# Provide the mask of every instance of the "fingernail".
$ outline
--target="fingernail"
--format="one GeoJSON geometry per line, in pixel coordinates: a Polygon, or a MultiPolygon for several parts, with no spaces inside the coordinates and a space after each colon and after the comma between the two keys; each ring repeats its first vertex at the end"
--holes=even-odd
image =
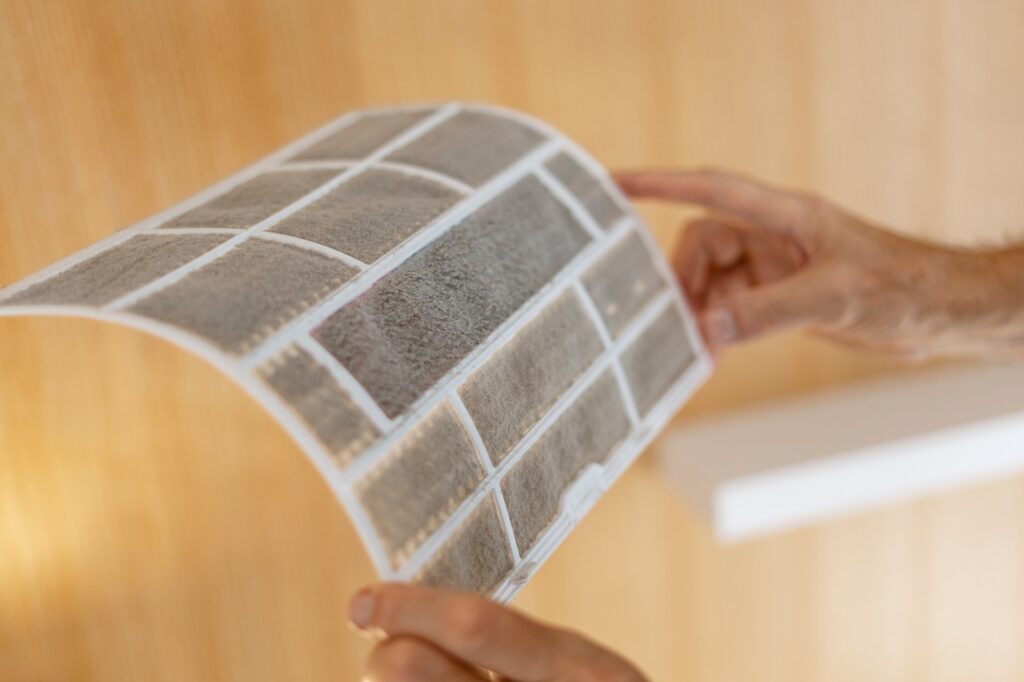
{"type": "Polygon", "coordinates": [[[734,341],[737,335],[735,320],[731,311],[723,308],[717,308],[706,312],[704,318],[704,329],[708,342],[713,346],[718,347],[726,345],[734,341]]]}
{"type": "Polygon", "coordinates": [[[354,626],[360,629],[365,630],[369,627],[374,613],[375,605],[375,596],[369,588],[364,588],[353,597],[349,605],[349,619],[354,626]]]}
{"type": "Polygon", "coordinates": [[[358,627],[350,621],[346,624],[349,630],[359,637],[372,642],[381,642],[388,638],[385,631],[379,627],[373,626],[366,628],[362,628],[358,627]]]}

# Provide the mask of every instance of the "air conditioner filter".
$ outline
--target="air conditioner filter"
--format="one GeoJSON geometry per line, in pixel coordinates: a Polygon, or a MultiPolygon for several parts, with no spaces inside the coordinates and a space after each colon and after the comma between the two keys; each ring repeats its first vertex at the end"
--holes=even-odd
{"type": "Polygon", "coordinates": [[[381,576],[485,593],[507,601],[699,384],[710,367],[687,308],[649,234],[600,166],[564,137],[537,121],[492,107],[453,104],[351,113],[201,194],[0,292],[0,315],[77,315],[127,325],[158,335],[206,358],[241,385],[282,424],[319,469],[351,518],[381,576]]]}

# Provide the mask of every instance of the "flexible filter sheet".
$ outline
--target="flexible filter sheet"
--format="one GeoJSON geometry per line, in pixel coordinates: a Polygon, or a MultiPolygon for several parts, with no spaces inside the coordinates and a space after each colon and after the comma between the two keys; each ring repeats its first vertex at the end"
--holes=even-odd
{"type": "Polygon", "coordinates": [[[193,198],[0,291],[0,315],[66,315],[96,318],[146,330],[201,356],[234,379],[278,420],[313,462],[348,513],[381,577],[475,591],[508,601],[707,375],[709,363],[686,305],[646,229],[600,166],[564,136],[518,113],[477,105],[448,104],[350,113],[193,198]]]}

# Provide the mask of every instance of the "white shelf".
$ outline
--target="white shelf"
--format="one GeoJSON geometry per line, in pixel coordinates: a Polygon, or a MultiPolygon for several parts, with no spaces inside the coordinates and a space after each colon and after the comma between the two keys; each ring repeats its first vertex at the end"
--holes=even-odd
{"type": "Polygon", "coordinates": [[[956,366],[910,375],[867,381],[677,424],[666,431],[653,447],[659,468],[686,500],[707,515],[719,540],[738,541],[930,493],[1024,472],[1024,366],[956,366]]]}

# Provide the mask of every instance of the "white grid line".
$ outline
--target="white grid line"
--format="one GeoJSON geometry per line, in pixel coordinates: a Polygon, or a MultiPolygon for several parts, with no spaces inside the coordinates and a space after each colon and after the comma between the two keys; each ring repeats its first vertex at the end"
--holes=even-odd
{"type": "Polygon", "coordinates": [[[517,568],[523,559],[519,548],[518,543],[504,496],[504,492],[501,488],[499,479],[496,478],[491,481],[490,487],[491,491],[494,495],[497,503],[499,516],[507,536],[508,546],[512,553],[515,567],[517,568]]]}
{"type": "Polygon", "coordinates": [[[459,105],[452,105],[441,109],[383,145],[361,162],[350,167],[334,178],[326,182],[270,216],[250,227],[246,231],[227,241],[177,269],[124,296],[105,306],[107,309],[118,310],[126,308],[149,295],[174,283],[196,270],[228,252],[254,235],[267,229],[271,226],[315,201],[360,172],[364,168],[398,148],[417,138],[423,133],[451,117],[459,110],[459,105]]]}
{"type": "Polygon", "coordinates": [[[62,273],[91,258],[123,244],[137,234],[122,231],[72,254],[26,277],[0,289],[0,304],[16,294],[62,273]]]}
{"type": "Polygon", "coordinates": [[[468,411],[457,390],[452,390],[448,396],[449,402],[458,416],[471,439],[486,476],[490,476],[494,471],[494,467],[486,446],[474,421],[468,411]]]}
{"type": "Polygon", "coordinates": [[[540,167],[534,172],[538,178],[574,216],[595,240],[605,239],[605,232],[596,223],[590,214],[560,182],[544,167],[540,167]]]}
{"type": "Polygon", "coordinates": [[[351,398],[377,428],[382,435],[386,433],[393,427],[393,421],[386,415],[358,381],[321,345],[309,337],[301,337],[294,342],[307,352],[332,375],[339,385],[351,398]]]}
{"type": "Polygon", "coordinates": [[[417,176],[446,186],[464,195],[468,195],[477,191],[474,187],[458,179],[443,173],[425,167],[399,162],[383,160],[376,163],[373,168],[389,170],[406,175],[417,176]]]}
{"type": "Polygon", "coordinates": [[[570,388],[499,463],[492,474],[458,506],[456,510],[408,559],[400,572],[413,576],[419,569],[440,547],[453,528],[459,525],[459,521],[485,497],[494,483],[500,483],[504,476],[543,435],[547,430],[568,408],[572,406],[582,393],[593,384],[608,366],[610,357],[603,354],[576,381],[570,388]]]}
{"type": "Polygon", "coordinates": [[[663,290],[656,296],[646,303],[644,307],[614,341],[613,349],[617,354],[629,346],[647,329],[657,316],[661,314],[672,303],[672,293],[667,290],[663,290]]]}
{"type": "Polygon", "coordinates": [[[334,294],[314,306],[269,337],[241,361],[251,367],[298,335],[309,334],[313,329],[348,303],[366,291],[378,281],[428,245],[446,234],[450,230],[515,183],[533,172],[537,165],[561,147],[556,139],[542,145],[523,157],[474,193],[455,205],[433,223],[411,237],[375,263],[362,274],[349,282],[334,294]]]}
{"type": "Polygon", "coordinates": [[[634,213],[633,209],[611,177],[607,170],[581,148],[571,141],[567,146],[566,153],[590,174],[607,193],[614,204],[627,215],[634,213]]]}
{"type": "MultiPolygon", "coordinates": [[[[364,170],[386,170],[406,175],[420,177],[448,187],[464,195],[472,194],[475,190],[472,186],[451,176],[428,168],[400,162],[380,160],[364,170]]],[[[315,161],[288,161],[274,170],[293,171],[316,170],[345,170],[358,162],[350,160],[346,161],[319,160],[315,161]]]]}
{"type": "Polygon", "coordinates": [[[137,234],[149,236],[156,235],[187,235],[228,234],[237,235],[245,230],[237,228],[194,227],[169,227],[165,228],[151,228],[138,232],[137,234]]]}
{"type": "Polygon", "coordinates": [[[273,167],[274,171],[287,171],[298,172],[310,170],[346,170],[359,162],[359,159],[339,160],[292,160],[291,159],[283,161],[280,165],[273,167]]]}
{"type": "Polygon", "coordinates": [[[671,293],[666,291],[647,304],[619,337],[612,348],[608,349],[598,358],[575,380],[573,384],[530,429],[501,461],[494,467],[494,471],[462,502],[450,516],[406,561],[400,570],[401,575],[413,576],[440,547],[465,514],[475,507],[495,483],[499,484],[504,477],[547,431],[611,365],[617,354],[627,347],[646,330],[671,302],[671,293]]]}
{"type": "MultiPolygon", "coordinates": [[[[636,230],[660,278],[668,287],[676,292],[677,302],[676,306],[684,321],[685,333],[700,362],[710,362],[695,323],[689,310],[683,304],[683,294],[673,272],[669,269],[652,237],[647,230],[636,230]]],[[[605,170],[588,155],[569,140],[567,153],[596,178],[616,204],[629,216],[635,214],[605,170]]],[[[641,423],[635,399],[618,355],[615,356],[612,368],[626,404],[628,414],[634,429],[641,423]]],[[[600,231],[600,227],[575,195],[545,168],[544,170],[553,186],[563,188],[562,200],[577,212],[581,212],[591,229],[600,231]]],[[[577,288],[586,308],[602,334],[602,340],[611,343],[609,331],[585,287],[579,282],[577,288]]],[[[623,234],[614,239],[616,246],[626,239],[623,234]]]]}
{"type": "MultiPolygon", "coordinates": [[[[602,491],[607,491],[641,454],[676,412],[676,407],[695,391],[710,373],[711,364],[703,353],[697,352],[693,362],[676,382],[657,402],[638,429],[634,429],[606,461],[599,484],[602,491]]],[[[571,515],[563,512],[544,532],[527,554],[521,557],[521,565],[492,592],[492,597],[503,604],[511,600],[561,543],[587,510],[582,508],[571,515]]]]}
{"type": "Polygon", "coordinates": [[[581,281],[577,279],[574,283],[573,287],[578,298],[586,313],[596,329],[605,350],[609,349],[613,346],[613,342],[605,324],[592,300],[581,281]]]}
{"type": "MultiPolygon", "coordinates": [[[[611,243],[607,254],[624,242],[627,237],[626,233],[611,235],[612,230],[606,231],[599,226],[579,199],[566,188],[563,183],[544,168],[537,174],[545,183],[587,228],[596,239],[608,239],[611,243]]],[[[585,310],[598,330],[602,343],[606,349],[611,348],[613,344],[610,333],[604,320],[582,282],[579,278],[574,287],[585,310]]],[[[624,394],[630,413],[630,417],[633,427],[637,426],[636,410],[631,392],[627,391],[627,387],[624,382],[620,387],[624,394]]],[[[617,375],[623,375],[617,357],[614,362],[617,375]]],[[[600,259],[594,258],[594,264],[600,259]]]]}
{"type": "MultiPolygon", "coordinates": [[[[612,370],[620,390],[632,428],[638,428],[640,420],[634,397],[627,381],[618,354],[612,360],[612,370]]],[[[575,284],[576,293],[592,322],[597,328],[603,344],[606,350],[612,348],[613,343],[607,328],[589,294],[578,279],[575,284]]]]}
{"type": "Polygon", "coordinates": [[[616,354],[611,363],[611,368],[616,381],[623,398],[626,409],[632,428],[638,428],[641,422],[635,400],[621,364],[619,357],[616,354]]]}
{"type": "MultiPolygon", "coordinates": [[[[495,469],[479,431],[461,398],[457,389],[450,391],[449,400],[470,436],[479,457],[483,464],[486,478],[492,478],[495,469]]],[[[518,564],[521,558],[508,510],[498,480],[493,478],[490,487],[495,496],[499,518],[504,528],[508,546],[514,556],[514,563],[518,564]]]]}
{"type": "Polygon", "coordinates": [[[475,110],[486,111],[496,115],[512,119],[545,135],[563,141],[564,151],[593,176],[609,195],[614,203],[624,212],[624,216],[631,216],[639,222],[639,217],[626,197],[606,169],[582,147],[545,122],[512,109],[485,103],[474,103],[465,105],[475,110]]]}
{"type": "MultiPolygon", "coordinates": [[[[457,388],[473,372],[484,364],[522,328],[535,318],[529,312],[542,309],[564,292],[591,263],[609,250],[618,239],[613,238],[600,242],[591,242],[551,280],[516,312],[511,316],[469,355],[458,364],[430,390],[403,414],[395,430],[364,453],[352,463],[345,473],[352,478],[357,478],[370,468],[425,414],[457,388]]],[[[613,232],[626,234],[631,230],[631,223],[623,221],[613,232]]]]}
{"type": "Polygon", "coordinates": [[[367,269],[367,264],[356,258],[333,248],[316,242],[284,233],[266,231],[252,237],[254,239],[270,240],[290,245],[307,250],[317,252],[340,261],[361,272],[367,269]]]}

